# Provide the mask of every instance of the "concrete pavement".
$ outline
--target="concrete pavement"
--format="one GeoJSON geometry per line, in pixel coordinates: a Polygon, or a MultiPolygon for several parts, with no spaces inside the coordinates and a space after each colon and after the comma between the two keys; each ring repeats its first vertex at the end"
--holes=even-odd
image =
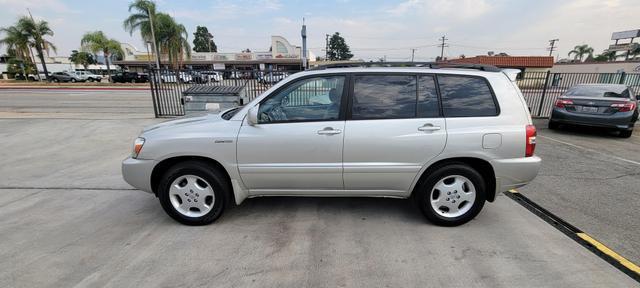
{"type": "MultiPolygon", "coordinates": [[[[0,107],[10,116],[0,120],[0,176],[0,283],[0,287],[175,287],[501,287],[638,287],[636,282],[502,194],[469,224],[454,228],[437,227],[427,223],[419,212],[406,200],[348,198],[344,199],[272,198],[251,199],[222,216],[217,223],[203,227],[189,227],[178,224],[165,215],[156,199],[151,195],[134,190],[121,180],[119,162],[130,153],[131,142],[142,127],[159,121],[150,117],[150,97],[115,94],[59,95],[24,96],[29,105],[0,90],[0,107]],[[76,97],[83,107],[96,107],[96,116],[63,105],[51,110],[52,105],[76,97]],[[115,113],[102,109],[115,105],[120,99],[135,100],[132,107],[119,107],[147,114],[115,113]],[[16,113],[16,106],[28,107],[16,113]]],[[[539,148],[544,158],[561,157],[551,153],[559,148],[541,138],[539,148]]],[[[551,186],[533,183],[545,189],[543,195],[551,193],[551,186]]],[[[536,191],[522,189],[530,198],[536,191]]]]}

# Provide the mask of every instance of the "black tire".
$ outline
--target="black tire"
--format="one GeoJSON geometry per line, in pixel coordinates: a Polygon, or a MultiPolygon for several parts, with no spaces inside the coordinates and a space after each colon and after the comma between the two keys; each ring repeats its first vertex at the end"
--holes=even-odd
{"type": "Polygon", "coordinates": [[[94,82],[94,80],[95,79],[91,78],[86,79],[89,81],[87,82],[94,82]]]}
{"type": "Polygon", "coordinates": [[[619,137],[624,138],[630,138],[632,136],[633,130],[634,129],[629,129],[631,130],[620,130],[619,133],[619,137]]]}
{"type": "Polygon", "coordinates": [[[76,83],[76,79],[73,78],[69,81],[72,83],[76,83]]]}
{"type": "Polygon", "coordinates": [[[187,161],[176,164],[167,170],[158,186],[158,197],[163,208],[168,215],[175,220],[183,224],[194,226],[206,225],[212,223],[221,216],[224,210],[229,203],[230,196],[232,192],[231,186],[221,172],[203,162],[197,161],[187,161]],[[182,214],[174,208],[171,202],[169,191],[171,185],[175,179],[184,175],[194,175],[203,179],[212,186],[215,197],[215,201],[210,211],[205,215],[198,217],[189,217],[182,214]]]}
{"type": "Polygon", "coordinates": [[[548,124],[548,128],[552,130],[555,130],[559,128],[559,123],[555,122],[556,121],[549,120],[548,124]]]}
{"type": "Polygon", "coordinates": [[[463,163],[451,163],[434,169],[416,188],[412,196],[414,202],[429,221],[440,226],[458,226],[466,223],[476,217],[483,207],[486,200],[485,182],[482,176],[474,169],[463,163]],[[465,213],[456,217],[445,217],[437,213],[431,204],[431,193],[435,185],[441,180],[451,175],[459,175],[469,179],[475,188],[476,192],[474,203],[465,205],[472,205],[470,209],[465,213]]]}

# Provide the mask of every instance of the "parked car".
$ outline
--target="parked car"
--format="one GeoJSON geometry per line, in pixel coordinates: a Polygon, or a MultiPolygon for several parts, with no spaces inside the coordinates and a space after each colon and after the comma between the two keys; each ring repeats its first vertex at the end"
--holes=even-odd
{"type": "Polygon", "coordinates": [[[120,72],[110,76],[110,82],[115,83],[145,83],[149,81],[149,79],[148,75],[144,73],[130,72],[120,72]]]}
{"type": "Polygon", "coordinates": [[[221,72],[213,71],[201,71],[200,73],[205,80],[210,83],[211,82],[218,82],[223,81],[223,76],[221,72]]]}
{"type": "Polygon", "coordinates": [[[102,78],[102,76],[101,75],[97,75],[88,71],[74,71],[73,73],[75,74],[82,79],[89,82],[101,82],[102,78]]]}
{"type": "Polygon", "coordinates": [[[123,178],[132,186],[156,195],[165,211],[174,219],[189,226],[212,223],[233,203],[240,204],[248,197],[275,196],[359,196],[409,198],[415,202],[427,219],[439,225],[454,226],[470,221],[479,213],[486,201],[493,202],[498,193],[525,185],[537,175],[542,160],[534,155],[536,131],[521,92],[514,83],[515,79],[492,66],[479,66],[483,70],[447,68],[441,69],[385,67],[330,68],[296,73],[246,105],[216,114],[170,121],[145,128],[134,142],[132,155],[122,163],[123,178]]]}
{"type": "MultiPolygon", "coordinates": [[[[28,74],[27,79],[31,81],[44,81],[47,79],[46,75],[43,71],[39,71],[38,74],[28,74]]],[[[48,74],[51,75],[51,73],[48,74]]]]}
{"type": "Polygon", "coordinates": [[[172,71],[167,71],[160,74],[160,78],[161,82],[168,83],[178,83],[176,82],[185,83],[189,83],[193,82],[193,77],[189,74],[185,72],[180,71],[182,72],[177,73],[172,71]]]}
{"type": "Polygon", "coordinates": [[[269,72],[264,74],[260,74],[258,77],[258,82],[265,84],[274,84],[288,77],[288,74],[285,72],[269,72]]]}
{"type": "Polygon", "coordinates": [[[562,95],[557,100],[548,124],[549,129],[556,129],[562,124],[567,124],[609,128],[619,131],[620,137],[628,138],[632,135],[634,126],[639,114],[638,109],[638,100],[632,89],[625,85],[615,84],[580,84],[570,88],[562,95]]]}
{"type": "Polygon", "coordinates": [[[70,72],[54,72],[56,73],[52,73],[50,78],[52,82],[71,82],[73,83],[78,82],[82,82],[86,81],[75,74],[70,72]]]}

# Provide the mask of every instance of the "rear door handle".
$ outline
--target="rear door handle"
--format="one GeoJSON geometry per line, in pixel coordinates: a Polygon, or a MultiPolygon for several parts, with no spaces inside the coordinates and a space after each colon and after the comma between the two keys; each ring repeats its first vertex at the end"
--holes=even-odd
{"type": "Polygon", "coordinates": [[[441,127],[439,126],[435,126],[432,124],[428,123],[418,128],[419,131],[429,132],[430,131],[436,131],[441,129],[441,127]]]}
{"type": "Polygon", "coordinates": [[[321,130],[318,130],[317,133],[319,135],[333,135],[342,133],[343,132],[339,129],[335,129],[331,127],[327,127],[321,130]]]}

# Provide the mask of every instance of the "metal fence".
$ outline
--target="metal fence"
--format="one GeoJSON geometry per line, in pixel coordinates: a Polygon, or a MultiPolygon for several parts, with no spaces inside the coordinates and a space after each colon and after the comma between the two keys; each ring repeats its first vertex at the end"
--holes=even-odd
{"type": "Polygon", "coordinates": [[[594,84],[598,83],[607,84],[624,84],[630,86],[637,95],[640,91],[640,73],[553,73],[549,72],[525,72],[520,74],[518,78],[517,83],[523,94],[533,117],[545,118],[549,118],[557,97],[565,93],[568,88],[578,84],[594,84]]]}
{"type": "Polygon", "coordinates": [[[278,82],[290,75],[300,71],[271,71],[249,70],[183,70],[163,69],[159,70],[151,69],[149,73],[155,117],[168,117],[181,116],[185,114],[182,93],[189,88],[195,85],[224,86],[233,86],[242,87],[249,101],[252,100],[278,82]]]}
{"type": "MultiPolygon", "coordinates": [[[[243,87],[245,94],[249,101],[253,99],[287,76],[300,71],[272,71],[250,70],[153,70],[149,71],[154,110],[156,117],[166,117],[181,116],[185,114],[182,99],[182,92],[194,85],[233,86],[243,87]]],[[[593,83],[600,83],[623,84],[630,86],[636,94],[640,94],[640,73],[563,73],[541,72],[525,72],[521,73],[516,81],[522,92],[533,117],[545,118],[549,117],[557,97],[561,95],[570,87],[578,84],[593,83]]]]}

